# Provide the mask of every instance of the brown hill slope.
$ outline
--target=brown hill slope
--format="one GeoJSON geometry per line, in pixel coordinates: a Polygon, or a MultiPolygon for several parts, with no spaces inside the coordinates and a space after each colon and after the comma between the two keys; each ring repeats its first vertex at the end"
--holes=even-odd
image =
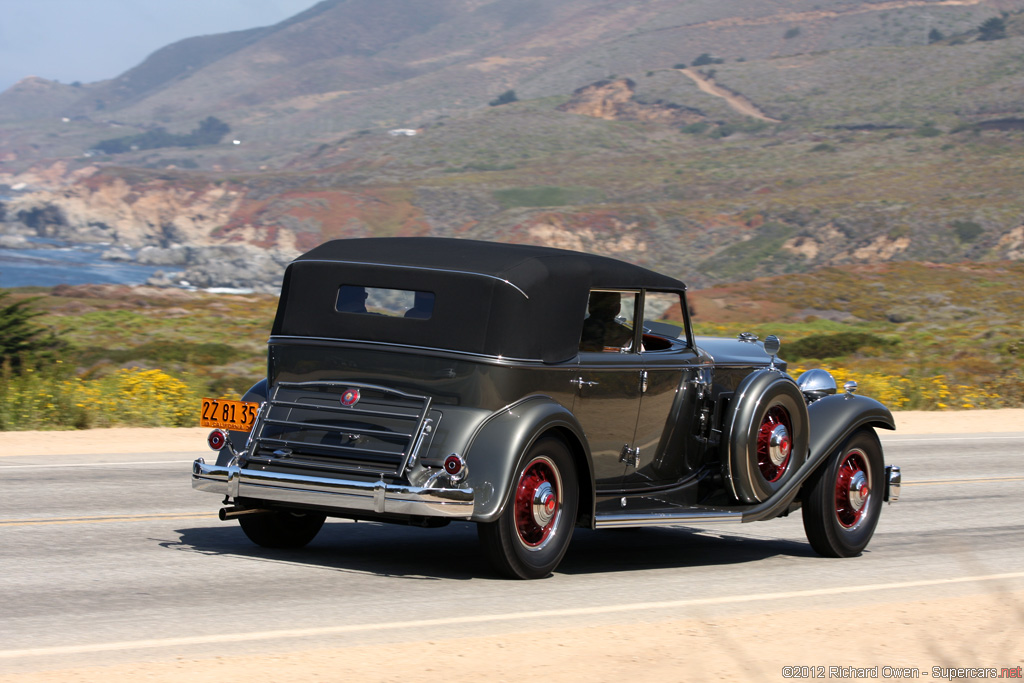
{"type": "MultiPolygon", "coordinates": [[[[109,119],[139,127],[162,125],[184,132],[210,113],[228,121],[247,142],[277,147],[293,146],[373,126],[418,126],[441,115],[481,107],[498,93],[514,88],[522,99],[564,94],[613,74],[632,74],[689,62],[702,53],[747,60],[853,47],[923,44],[930,26],[948,34],[966,30],[1004,10],[1024,9],[1022,0],[893,0],[886,2],[850,2],[838,0],[735,0],[651,1],[639,4],[629,0],[431,0],[328,0],[276,26],[185,40],[158,50],[140,65],[112,80],[78,87],[22,82],[0,95],[0,121],[17,122],[47,117],[55,127],[62,116],[95,122],[93,129],[83,124],[81,137],[62,130],[67,142],[87,146],[109,119]]],[[[19,158],[64,154],[37,124],[20,128],[19,136],[38,134],[37,151],[23,144],[19,158]]]]}

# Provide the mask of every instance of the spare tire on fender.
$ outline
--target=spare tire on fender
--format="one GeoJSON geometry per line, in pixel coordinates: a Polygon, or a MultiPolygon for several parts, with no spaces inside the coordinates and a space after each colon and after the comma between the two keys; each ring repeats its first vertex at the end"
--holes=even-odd
{"type": "Polygon", "coordinates": [[[809,442],[809,422],[806,404],[796,383],[787,375],[774,369],[762,369],[748,375],[740,384],[736,392],[727,421],[728,429],[727,441],[728,449],[724,463],[726,480],[736,499],[744,503],[758,503],[767,500],[787,482],[806,460],[809,442]]]}

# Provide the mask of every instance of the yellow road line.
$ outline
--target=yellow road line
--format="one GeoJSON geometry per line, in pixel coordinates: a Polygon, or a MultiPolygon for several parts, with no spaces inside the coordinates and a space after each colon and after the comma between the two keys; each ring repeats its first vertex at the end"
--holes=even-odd
{"type": "Polygon", "coordinates": [[[163,513],[144,515],[133,515],[85,517],[27,519],[18,519],[0,520],[0,527],[84,524],[119,522],[127,522],[157,520],[189,519],[208,518],[213,519],[217,518],[213,513],[208,512],[204,513],[163,513]]]}

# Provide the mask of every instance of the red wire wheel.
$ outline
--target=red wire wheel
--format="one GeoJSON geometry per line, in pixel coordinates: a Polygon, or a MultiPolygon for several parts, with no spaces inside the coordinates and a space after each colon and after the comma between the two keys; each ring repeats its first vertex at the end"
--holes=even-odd
{"type": "Polygon", "coordinates": [[[778,482],[785,473],[791,461],[792,449],[792,422],[788,412],[780,406],[771,406],[763,418],[757,436],[757,466],[765,480],[770,483],[778,482]]]}
{"type": "Polygon", "coordinates": [[[547,456],[539,456],[530,461],[522,471],[516,490],[514,504],[515,525],[519,540],[527,549],[541,549],[548,541],[557,522],[562,503],[562,483],[556,466],[547,456]]]}
{"type": "Polygon", "coordinates": [[[873,429],[866,427],[855,432],[846,439],[811,476],[801,492],[803,523],[808,540],[815,551],[826,557],[852,557],[860,554],[872,538],[880,516],[884,487],[885,466],[881,445],[873,429]]]}
{"type": "Polygon", "coordinates": [[[835,489],[835,505],[836,517],[840,525],[847,529],[853,529],[860,525],[868,508],[871,492],[871,470],[865,453],[860,450],[850,450],[837,470],[835,489]]]}
{"type": "Polygon", "coordinates": [[[524,579],[538,579],[550,575],[561,561],[570,543],[579,505],[579,494],[574,456],[562,438],[544,435],[531,445],[516,467],[509,472],[508,499],[498,517],[492,521],[477,523],[478,534],[489,560],[499,572],[511,578],[524,579]]]}

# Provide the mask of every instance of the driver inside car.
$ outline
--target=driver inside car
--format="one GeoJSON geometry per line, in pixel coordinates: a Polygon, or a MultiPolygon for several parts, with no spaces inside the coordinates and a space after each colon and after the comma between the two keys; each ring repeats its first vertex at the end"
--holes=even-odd
{"type": "Polygon", "coordinates": [[[591,292],[588,306],[589,316],[584,320],[580,344],[580,351],[618,351],[629,346],[633,338],[633,330],[615,320],[621,309],[620,293],[614,292],[591,292]]]}

